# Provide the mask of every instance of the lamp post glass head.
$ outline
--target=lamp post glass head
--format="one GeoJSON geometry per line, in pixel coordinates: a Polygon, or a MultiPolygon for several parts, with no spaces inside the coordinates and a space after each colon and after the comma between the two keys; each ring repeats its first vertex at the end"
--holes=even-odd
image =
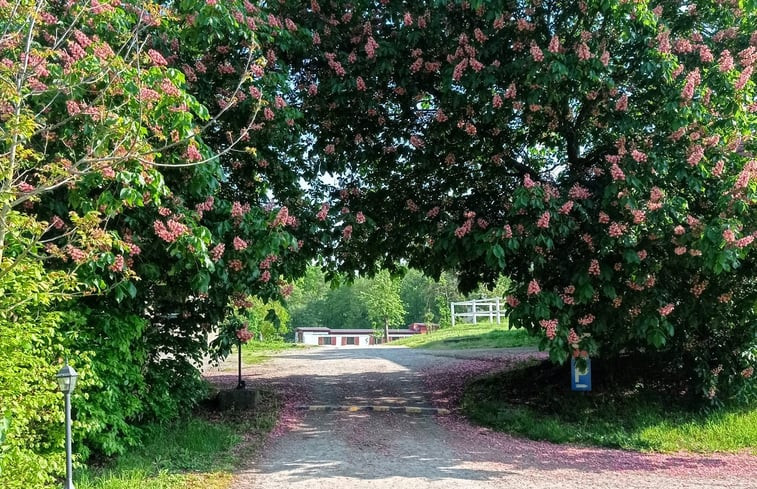
{"type": "Polygon", "coordinates": [[[76,383],[78,375],[74,368],[66,364],[58,373],[56,376],[61,392],[66,393],[70,393],[74,390],[76,383]]]}

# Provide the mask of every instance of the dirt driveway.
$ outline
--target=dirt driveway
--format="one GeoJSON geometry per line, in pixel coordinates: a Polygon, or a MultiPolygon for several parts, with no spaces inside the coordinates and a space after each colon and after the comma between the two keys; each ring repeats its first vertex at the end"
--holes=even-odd
{"type": "Polygon", "coordinates": [[[359,405],[453,407],[465,379],[485,371],[506,368],[536,353],[523,350],[474,350],[437,352],[386,346],[366,348],[319,348],[290,352],[245,372],[249,383],[273,386],[288,398],[282,424],[257,460],[251,460],[236,476],[232,489],[305,488],[310,489],[343,488],[419,489],[424,488],[624,488],[757,488],[757,457],[746,455],[705,456],[690,454],[658,455],[560,445],[519,439],[476,427],[457,415],[439,416],[393,412],[308,411],[297,409],[298,405],[359,405]]]}

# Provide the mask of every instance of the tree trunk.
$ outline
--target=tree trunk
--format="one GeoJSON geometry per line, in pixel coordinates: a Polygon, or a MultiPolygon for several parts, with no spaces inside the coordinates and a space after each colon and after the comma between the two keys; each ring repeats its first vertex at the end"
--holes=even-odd
{"type": "Polygon", "coordinates": [[[384,342],[387,343],[389,342],[389,325],[388,318],[385,318],[384,327],[384,342]]]}

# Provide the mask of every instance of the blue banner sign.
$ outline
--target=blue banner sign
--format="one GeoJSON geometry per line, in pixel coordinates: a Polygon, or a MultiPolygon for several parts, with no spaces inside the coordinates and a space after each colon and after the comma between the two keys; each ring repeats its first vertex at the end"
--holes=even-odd
{"type": "Polygon", "coordinates": [[[575,358],[571,358],[571,389],[574,391],[591,391],[591,362],[589,358],[586,358],[586,369],[579,369],[575,358]]]}

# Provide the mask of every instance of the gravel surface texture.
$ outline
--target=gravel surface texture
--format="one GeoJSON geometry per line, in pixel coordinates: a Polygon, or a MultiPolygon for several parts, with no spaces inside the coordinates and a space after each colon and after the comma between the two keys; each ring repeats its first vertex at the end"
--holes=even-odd
{"type": "MultiPolygon", "coordinates": [[[[248,384],[271,386],[283,394],[286,404],[280,424],[259,457],[250,461],[236,475],[232,489],[304,488],[313,489],[340,488],[420,489],[425,488],[510,488],[527,489],[589,487],[594,488],[745,488],[757,489],[757,457],[748,455],[648,454],[523,440],[472,425],[454,412],[465,380],[482,373],[504,369],[542,354],[526,349],[436,351],[387,346],[364,348],[323,347],[287,352],[266,363],[243,371],[248,384]],[[389,412],[299,411],[294,407],[304,404],[433,406],[453,409],[452,416],[434,416],[389,412]]],[[[209,373],[218,383],[236,385],[236,377],[221,372],[209,373]]]]}

